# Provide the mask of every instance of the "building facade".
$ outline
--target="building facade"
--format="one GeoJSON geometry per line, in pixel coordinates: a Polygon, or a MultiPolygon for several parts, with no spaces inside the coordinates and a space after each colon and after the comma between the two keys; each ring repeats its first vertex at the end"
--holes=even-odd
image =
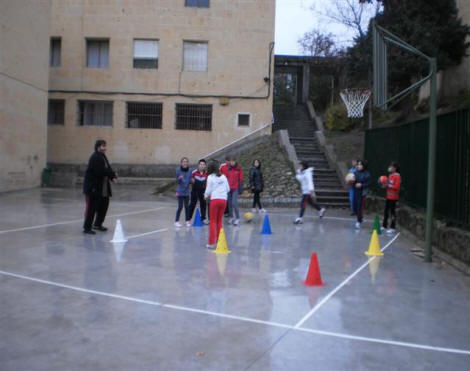
{"type": "Polygon", "coordinates": [[[47,132],[46,120],[47,114],[48,84],[48,65],[49,51],[47,47],[49,40],[50,0],[38,0],[33,2],[26,0],[0,0],[0,191],[6,191],[39,186],[41,179],[41,173],[46,164],[47,132]]]}
{"type": "Polygon", "coordinates": [[[272,89],[275,0],[140,0],[114,1],[52,0],[50,44],[48,139],[48,162],[54,164],[85,164],[97,138],[107,139],[109,156],[115,164],[175,164],[184,155],[194,162],[201,157],[272,122],[272,89]]]}

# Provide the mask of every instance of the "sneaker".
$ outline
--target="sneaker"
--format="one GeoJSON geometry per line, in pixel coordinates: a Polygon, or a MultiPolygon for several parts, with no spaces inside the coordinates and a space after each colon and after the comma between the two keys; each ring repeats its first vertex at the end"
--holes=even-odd
{"type": "MultiPolygon", "coordinates": [[[[382,232],[386,231],[386,228],[384,227],[380,227],[380,231],[382,232]]],[[[388,232],[388,229],[387,230],[388,232]]]]}
{"type": "Polygon", "coordinates": [[[229,218],[227,222],[228,224],[232,224],[232,223],[234,219],[233,218],[229,218]]]}
{"type": "Polygon", "coordinates": [[[356,222],[355,224],[355,228],[358,229],[362,228],[361,227],[361,223],[360,222],[356,222]]]}
{"type": "Polygon", "coordinates": [[[186,227],[191,227],[192,226],[191,221],[186,221],[185,223],[186,227]]]}
{"type": "Polygon", "coordinates": [[[209,225],[210,223],[210,221],[206,219],[204,219],[203,222],[204,225],[209,225]]]}
{"type": "Polygon", "coordinates": [[[303,224],[303,222],[302,218],[299,217],[295,219],[294,224],[303,224]]]}
{"type": "Polygon", "coordinates": [[[178,221],[174,223],[174,226],[178,228],[182,227],[182,224],[178,221]]]}
{"type": "Polygon", "coordinates": [[[216,249],[216,244],[207,244],[206,247],[207,249],[214,250],[216,249]]]}
{"type": "Polygon", "coordinates": [[[395,233],[395,229],[391,228],[389,229],[387,229],[386,232],[388,234],[394,234],[395,233]]]}
{"type": "Polygon", "coordinates": [[[235,219],[233,222],[234,227],[235,226],[238,226],[240,222],[240,220],[239,219],[235,219]]]}
{"type": "Polygon", "coordinates": [[[96,230],[100,231],[105,232],[108,230],[106,227],[100,226],[93,226],[93,229],[96,230]]]}
{"type": "Polygon", "coordinates": [[[92,230],[83,230],[83,233],[86,234],[94,235],[97,233],[92,230]]]}
{"type": "Polygon", "coordinates": [[[322,218],[323,217],[326,210],[327,209],[323,208],[319,211],[319,217],[322,218]]]}
{"type": "Polygon", "coordinates": [[[255,208],[252,208],[251,212],[252,210],[252,213],[256,213],[259,211],[255,208]]]}
{"type": "Polygon", "coordinates": [[[263,209],[260,209],[261,214],[262,213],[266,213],[267,212],[266,209],[262,208],[263,209]]]}

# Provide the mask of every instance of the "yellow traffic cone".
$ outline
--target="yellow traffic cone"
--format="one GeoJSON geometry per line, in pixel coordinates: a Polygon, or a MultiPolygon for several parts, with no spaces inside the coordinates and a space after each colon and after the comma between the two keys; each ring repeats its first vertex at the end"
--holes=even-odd
{"type": "Polygon", "coordinates": [[[223,227],[220,231],[218,240],[216,248],[214,251],[214,253],[219,254],[227,254],[231,252],[228,248],[225,234],[223,227]]]}
{"type": "Polygon", "coordinates": [[[382,258],[383,257],[374,257],[376,258],[371,258],[369,261],[369,269],[371,277],[371,280],[372,284],[375,284],[375,281],[378,270],[379,270],[380,262],[382,258]]]}
{"type": "Polygon", "coordinates": [[[384,256],[384,254],[381,250],[377,232],[378,231],[374,230],[371,239],[369,246],[369,250],[364,253],[368,256],[384,256]]]}

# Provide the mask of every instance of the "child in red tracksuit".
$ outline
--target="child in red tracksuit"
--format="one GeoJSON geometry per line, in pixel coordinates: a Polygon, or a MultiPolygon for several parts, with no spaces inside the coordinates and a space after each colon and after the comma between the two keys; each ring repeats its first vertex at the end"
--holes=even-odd
{"type": "Polygon", "coordinates": [[[384,186],[386,189],[386,201],[384,213],[383,225],[383,229],[385,229],[387,234],[392,234],[395,232],[396,224],[396,204],[399,199],[399,195],[401,184],[401,177],[399,173],[399,165],[395,162],[393,162],[389,165],[388,170],[389,174],[387,182],[384,186]],[[389,230],[388,228],[388,222],[389,214],[391,214],[391,225],[389,230]]]}
{"type": "Polygon", "coordinates": [[[230,191],[228,195],[229,215],[229,219],[228,224],[233,223],[234,226],[238,226],[240,219],[238,204],[238,196],[241,191],[243,176],[243,172],[241,168],[237,163],[235,157],[231,157],[229,165],[227,171],[227,177],[230,188],[230,191]]]}

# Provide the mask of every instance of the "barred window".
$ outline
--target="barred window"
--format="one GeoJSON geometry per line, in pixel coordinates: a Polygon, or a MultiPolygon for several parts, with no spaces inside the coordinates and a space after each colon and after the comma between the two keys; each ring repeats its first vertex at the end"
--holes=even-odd
{"type": "Polygon", "coordinates": [[[183,130],[196,130],[211,131],[212,127],[212,105],[186,104],[176,104],[176,129],[183,130]]]}
{"type": "Polygon", "coordinates": [[[64,125],[64,116],[65,100],[57,99],[49,99],[48,104],[48,124],[51,125],[64,125]]]}
{"type": "Polygon", "coordinates": [[[185,6],[188,7],[209,7],[210,3],[210,0],[185,0],[185,6]]]}
{"type": "Polygon", "coordinates": [[[92,68],[108,68],[109,64],[109,40],[103,40],[87,39],[87,67],[92,68]]]}
{"type": "Polygon", "coordinates": [[[240,113],[238,115],[238,126],[249,126],[250,124],[250,114],[240,113]]]}
{"type": "Polygon", "coordinates": [[[78,120],[79,126],[112,126],[113,106],[113,102],[109,101],[79,101],[79,115],[78,120]]]}
{"type": "Polygon", "coordinates": [[[158,69],[158,40],[154,40],[134,39],[134,59],[133,66],[134,68],[153,69],[158,69]]]}
{"type": "Polygon", "coordinates": [[[147,103],[131,102],[127,102],[127,128],[152,129],[162,129],[162,103],[147,103]]]}
{"type": "Polygon", "coordinates": [[[50,67],[59,67],[61,64],[61,38],[60,38],[55,37],[50,39],[50,67]]]}

